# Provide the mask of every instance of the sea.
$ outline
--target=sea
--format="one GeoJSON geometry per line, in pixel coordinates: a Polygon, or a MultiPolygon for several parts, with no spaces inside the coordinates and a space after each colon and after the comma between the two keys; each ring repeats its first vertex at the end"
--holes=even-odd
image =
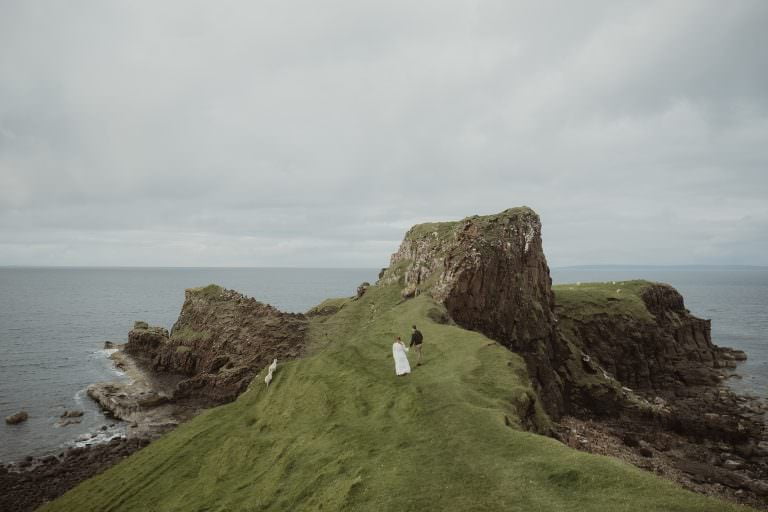
{"type": "MultiPolygon", "coordinates": [[[[215,283],[236,290],[286,311],[303,312],[327,298],[354,295],[358,283],[375,281],[379,269],[244,268],[47,268],[0,267],[0,418],[25,409],[30,419],[16,426],[0,422],[0,462],[9,462],[32,456],[61,453],[67,447],[102,442],[125,433],[125,424],[106,417],[84,392],[90,383],[126,378],[112,366],[104,341],[123,342],[136,319],[170,328],[180,312],[185,289],[215,283]],[[80,424],[59,427],[60,415],[67,410],[84,411],[80,424]]],[[[626,280],[640,278],[670,283],[680,291],[693,315],[712,319],[713,340],[717,344],[745,350],[749,358],[738,370],[742,378],[728,381],[740,392],[768,398],[768,268],[720,267],[611,267],[552,268],[553,283],[626,280]]]]}

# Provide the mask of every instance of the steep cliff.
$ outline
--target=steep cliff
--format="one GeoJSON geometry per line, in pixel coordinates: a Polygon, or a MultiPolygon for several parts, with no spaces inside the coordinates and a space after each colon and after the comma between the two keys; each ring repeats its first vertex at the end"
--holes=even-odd
{"type": "MultiPolygon", "coordinates": [[[[685,308],[682,296],[669,285],[644,281],[558,286],[553,290],[541,240],[541,226],[538,216],[529,208],[514,208],[492,216],[470,217],[457,222],[421,224],[410,229],[378,283],[399,285],[404,301],[425,293],[441,304],[455,324],[483,333],[523,357],[542,406],[555,421],[566,415],[588,420],[599,419],[605,436],[626,439],[638,465],[655,453],[672,469],[667,476],[698,490],[698,485],[723,486],[753,493],[751,499],[768,492],[759,482],[767,474],[764,407],[736,395],[720,384],[726,376],[724,371],[746,357],[742,352],[715,346],[710,337],[710,321],[695,317],[685,308]]],[[[601,444],[601,439],[575,438],[567,417],[557,433],[561,440],[584,450],[601,444]]]]}
{"type": "Polygon", "coordinates": [[[258,371],[275,358],[282,360],[298,357],[303,351],[308,321],[302,314],[285,313],[236,292],[212,285],[202,288],[187,290],[180,315],[169,334],[165,329],[148,326],[140,322],[130,333],[124,351],[146,363],[156,372],[180,374],[186,377],[176,385],[173,398],[201,398],[219,402],[231,400],[244,390],[258,371]]]}
{"type": "Polygon", "coordinates": [[[718,347],[711,342],[710,321],[695,317],[685,308],[683,298],[674,288],[666,284],[643,281],[626,281],[614,283],[591,283],[575,285],[563,285],[555,287],[560,329],[564,336],[575,343],[589,357],[593,358],[609,373],[628,387],[664,395],[673,394],[684,386],[711,385],[720,381],[723,368],[733,367],[736,361],[745,357],[744,352],[718,347]]]}
{"type": "Polygon", "coordinates": [[[570,374],[566,362],[577,359],[570,345],[561,341],[558,334],[551,280],[542,245],[540,218],[529,207],[507,209],[497,215],[469,217],[457,222],[433,223],[418,225],[409,230],[399,249],[391,258],[390,267],[383,272],[380,283],[400,283],[405,297],[426,292],[443,304],[453,320],[465,328],[479,331],[524,357],[528,366],[528,371],[548,412],[556,418],[566,411],[577,401],[593,401],[589,393],[573,392],[574,385],[597,392],[604,403],[615,403],[616,397],[611,385],[592,386],[594,380],[586,377],[565,382],[562,377],[581,372],[579,364],[570,364],[570,374]]]}
{"type": "Polygon", "coordinates": [[[745,402],[719,384],[727,375],[726,369],[732,368],[747,356],[741,351],[712,344],[710,321],[695,317],[685,308],[683,298],[674,288],[666,284],[643,281],[619,282],[555,286],[559,324],[563,339],[575,345],[595,367],[641,395],[664,406],[657,408],[656,420],[685,435],[735,444],[751,454],[751,447],[763,434],[762,412],[741,406],[745,402]]]}
{"type": "Polygon", "coordinates": [[[659,408],[649,402],[657,395],[686,394],[690,386],[712,386],[722,379],[722,368],[733,366],[744,354],[717,347],[711,343],[709,321],[694,317],[684,307],[682,296],[670,286],[642,281],[603,285],[558,287],[557,305],[542,244],[540,219],[530,208],[511,208],[495,215],[469,217],[459,221],[416,225],[408,231],[400,247],[380,276],[380,284],[399,284],[405,299],[425,292],[442,304],[453,321],[464,328],[479,331],[524,357],[531,378],[547,412],[555,419],[566,413],[582,415],[616,415],[626,411],[658,412],[659,408]]]}

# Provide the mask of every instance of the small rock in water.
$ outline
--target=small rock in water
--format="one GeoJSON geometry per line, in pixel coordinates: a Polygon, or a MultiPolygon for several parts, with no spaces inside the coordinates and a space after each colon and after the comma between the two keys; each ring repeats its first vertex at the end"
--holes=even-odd
{"type": "Polygon", "coordinates": [[[116,348],[116,344],[113,342],[109,341],[105,341],[104,344],[104,349],[108,349],[107,350],[116,348]]]}
{"type": "Polygon", "coordinates": [[[16,413],[5,418],[5,422],[12,425],[21,423],[27,420],[29,416],[26,411],[20,411],[16,413]]]}
{"type": "Polygon", "coordinates": [[[83,416],[83,411],[75,410],[65,410],[65,411],[61,416],[61,418],[74,418],[83,416]]]}

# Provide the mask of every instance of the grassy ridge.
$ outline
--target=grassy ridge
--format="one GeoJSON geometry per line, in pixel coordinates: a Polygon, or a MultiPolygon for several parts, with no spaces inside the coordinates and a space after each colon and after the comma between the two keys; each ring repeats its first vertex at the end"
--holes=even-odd
{"type": "MultiPolygon", "coordinates": [[[[396,287],[372,287],[361,300],[345,302],[335,315],[314,318],[311,333],[313,349],[306,359],[281,364],[268,391],[260,378],[236,402],[207,411],[96,478],[87,481],[43,509],[49,511],[220,511],[237,510],[464,511],[468,510],[543,511],[732,511],[746,509],[686,492],[652,475],[612,459],[576,452],[549,438],[519,430],[521,414],[529,408],[532,391],[521,359],[479,334],[428,321],[428,313],[437,307],[426,294],[402,304],[396,287]],[[411,324],[416,322],[425,334],[425,364],[406,377],[395,377],[391,354],[391,340],[397,333],[405,337],[411,324]]],[[[546,429],[548,419],[538,409],[531,420],[546,429]]]]}

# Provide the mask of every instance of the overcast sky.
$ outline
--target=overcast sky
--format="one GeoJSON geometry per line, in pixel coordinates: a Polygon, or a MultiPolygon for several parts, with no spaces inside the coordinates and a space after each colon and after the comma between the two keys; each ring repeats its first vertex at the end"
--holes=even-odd
{"type": "Polygon", "coordinates": [[[607,264],[768,264],[768,5],[767,1],[569,2],[456,1],[145,1],[0,1],[0,265],[323,266],[384,267],[407,229],[416,222],[456,219],[527,204],[542,216],[544,245],[550,265],[607,264]]]}

